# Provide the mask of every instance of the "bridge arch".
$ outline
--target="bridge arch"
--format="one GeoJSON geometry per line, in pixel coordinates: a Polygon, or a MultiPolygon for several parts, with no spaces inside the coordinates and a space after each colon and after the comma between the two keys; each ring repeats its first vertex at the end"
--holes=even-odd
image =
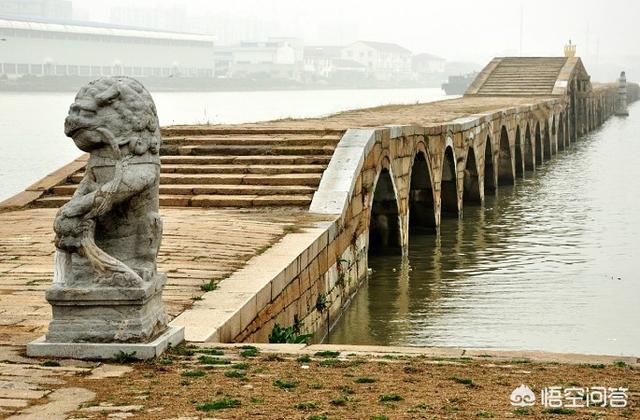
{"type": "Polygon", "coordinates": [[[496,189],[496,180],[493,160],[493,151],[491,143],[491,138],[488,134],[485,141],[484,151],[483,166],[484,171],[483,175],[484,193],[485,197],[489,191],[495,193],[496,189]]]}
{"type": "Polygon", "coordinates": [[[565,122],[564,113],[560,112],[558,120],[558,137],[557,135],[558,150],[564,150],[566,146],[565,143],[565,122]]]}
{"type": "Polygon", "coordinates": [[[506,126],[503,125],[501,128],[499,145],[498,162],[498,180],[499,184],[506,185],[514,183],[514,178],[511,151],[508,132],[506,126]]]}
{"type": "Polygon", "coordinates": [[[515,176],[521,176],[524,174],[524,170],[525,166],[522,151],[524,148],[522,144],[522,138],[520,126],[519,124],[516,128],[515,141],[515,176]]]}
{"type": "Polygon", "coordinates": [[[463,203],[479,203],[483,200],[483,195],[480,188],[480,184],[478,168],[478,163],[473,145],[469,145],[466,155],[463,183],[463,203]]]}
{"type": "Polygon", "coordinates": [[[409,204],[409,211],[408,218],[410,230],[422,232],[426,231],[429,232],[435,231],[437,224],[436,218],[435,199],[433,188],[433,177],[430,163],[424,143],[420,142],[417,147],[417,151],[414,157],[410,173],[409,190],[408,198],[409,204]]]}
{"type": "Polygon", "coordinates": [[[542,137],[540,127],[540,122],[536,120],[535,131],[535,142],[534,147],[536,160],[535,164],[541,164],[544,159],[544,150],[542,142],[542,137]]]}
{"type": "Polygon", "coordinates": [[[543,134],[544,136],[543,141],[544,159],[548,159],[547,160],[551,158],[551,153],[552,148],[550,130],[549,123],[548,119],[545,118],[544,125],[544,130],[543,134]]]}
{"type": "Polygon", "coordinates": [[[401,211],[400,209],[397,190],[388,156],[383,156],[380,162],[369,207],[370,211],[369,217],[368,250],[369,255],[384,254],[402,254],[404,242],[402,230],[401,211]]]}
{"type": "Polygon", "coordinates": [[[524,162],[526,170],[535,170],[535,151],[534,146],[531,139],[531,135],[532,129],[529,122],[527,122],[526,125],[524,140],[524,162]]]}
{"type": "Polygon", "coordinates": [[[441,174],[440,178],[441,182],[440,190],[441,194],[441,213],[444,215],[459,215],[458,200],[457,175],[455,154],[450,139],[448,139],[447,144],[444,150],[441,168],[441,174]]]}
{"type": "Polygon", "coordinates": [[[554,113],[552,117],[551,130],[551,142],[550,153],[551,155],[559,153],[558,152],[557,126],[556,128],[557,121],[556,116],[554,113]]]}

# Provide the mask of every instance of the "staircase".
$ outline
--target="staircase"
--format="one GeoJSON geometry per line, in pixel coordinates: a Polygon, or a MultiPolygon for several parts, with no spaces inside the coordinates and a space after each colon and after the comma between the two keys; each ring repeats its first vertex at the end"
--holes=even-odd
{"type": "MultiPolygon", "coordinates": [[[[183,207],[242,207],[265,206],[308,206],[343,132],[333,130],[239,129],[220,129],[204,127],[181,128],[181,127],[163,129],[163,141],[161,149],[160,205],[183,207]]],[[[84,175],[84,168],[67,177],[65,182],[55,186],[32,204],[36,207],[59,207],[69,200],[84,175]]]]}
{"type": "Polygon", "coordinates": [[[490,96],[520,96],[551,95],[559,74],[567,59],[563,57],[528,57],[524,58],[518,57],[502,58],[497,66],[489,75],[476,94],[490,96]]]}

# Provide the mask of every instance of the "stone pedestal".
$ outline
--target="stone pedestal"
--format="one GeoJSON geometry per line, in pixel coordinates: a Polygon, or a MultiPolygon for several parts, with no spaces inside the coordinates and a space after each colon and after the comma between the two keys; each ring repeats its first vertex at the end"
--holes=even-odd
{"type": "Polygon", "coordinates": [[[152,340],[166,328],[166,317],[162,300],[162,289],[166,281],[165,274],[157,274],[155,278],[138,288],[125,288],[109,287],[92,289],[54,286],[46,292],[46,298],[52,307],[53,315],[46,338],[47,342],[92,342],[96,343],[109,342],[143,342],[152,340]]]}
{"type": "Polygon", "coordinates": [[[168,327],[162,297],[166,276],[157,271],[156,261],[162,239],[162,220],[159,213],[160,146],[161,140],[156,108],[150,95],[142,85],[134,79],[120,76],[95,80],[80,90],[65,121],[65,134],[72,138],[78,148],[90,154],[83,178],[70,201],[59,209],[54,222],[56,252],[53,283],[45,295],[52,308],[52,316],[47,335],[27,345],[27,355],[42,356],[109,359],[125,352],[141,360],[157,356],[169,346],[179,344],[184,338],[184,329],[168,327]]]}
{"type": "Polygon", "coordinates": [[[167,348],[179,345],[184,339],[184,327],[169,327],[161,334],[153,340],[143,343],[105,343],[73,342],[63,343],[47,341],[46,336],[43,336],[27,344],[27,354],[31,357],[55,357],[96,360],[102,360],[113,359],[123,353],[130,355],[138,359],[144,360],[154,358],[160,356],[167,348]]]}

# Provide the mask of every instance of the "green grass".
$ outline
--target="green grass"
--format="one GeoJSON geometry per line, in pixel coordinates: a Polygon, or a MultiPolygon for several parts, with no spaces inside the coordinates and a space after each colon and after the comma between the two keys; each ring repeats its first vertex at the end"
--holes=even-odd
{"type": "Polygon", "coordinates": [[[243,346],[241,347],[242,351],[240,352],[240,356],[247,358],[251,357],[255,357],[258,355],[259,351],[257,347],[253,346],[243,346]]]}
{"type": "Polygon", "coordinates": [[[542,412],[546,414],[567,415],[571,415],[576,413],[576,410],[569,409],[560,407],[555,407],[553,408],[549,408],[542,411],[542,412]]]}
{"type": "Polygon", "coordinates": [[[348,400],[347,399],[343,397],[339,397],[330,401],[331,404],[335,406],[345,406],[348,400]]]}
{"type": "Polygon", "coordinates": [[[241,401],[236,399],[231,399],[226,397],[224,398],[196,405],[196,409],[200,411],[212,411],[238,407],[241,405],[241,401]]]}
{"type": "Polygon", "coordinates": [[[457,376],[454,376],[450,377],[450,379],[457,383],[465,385],[473,388],[477,386],[471,378],[462,378],[457,376]]]}
{"type": "Polygon", "coordinates": [[[243,379],[246,378],[246,372],[245,372],[238,370],[227,370],[229,371],[225,371],[224,375],[229,378],[239,378],[243,379]]]}
{"type": "Polygon", "coordinates": [[[623,368],[627,366],[626,362],[622,361],[617,361],[613,362],[613,365],[620,368],[623,368]]]}
{"type": "Polygon", "coordinates": [[[582,366],[590,368],[595,369],[604,369],[606,367],[605,364],[587,364],[582,366]]]}
{"type": "Polygon", "coordinates": [[[199,363],[206,365],[226,365],[231,364],[230,360],[218,358],[219,357],[213,357],[206,355],[201,355],[198,359],[199,363]]]}
{"type": "Polygon", "coordinates": [[[314,389],[317,390],[322,389],[325,387],[321,384],[317,383],[313,383],[308,386],[310,389],[314,389]]]}
{"type": "Polygon", "coordinates": [[[534,413],[528,408],[518,408],[513,410],[513,414],[521,416],[531,415],[534,413]]]}
{"type": "Polygon", "coordinates": [[[339,359],[324,359],[326,360],[321,360],[319,363],[320,366],[333,366],[337,365],[341,363],[339,359]]]}
{"type": "Polygon", "coordinates": [[[332,358],[338,357],[340,354],[340,352],[336,351],[320,351],[315,353],[315,356],[319,357],[332,358]]]}
{"type": "Polygon", "coordinates": [[[310,401],[306,401],[308,402],[303,402],[295,404],[294,406],[296,409],[303,410],[309,410],[318,408],[318,404],[316,402],[310,401]]]}
{"type": "Polygon", "coordinates": [[[397,394],[383,394],[379,396],[379,401],[382,402],[396,402],[401,401],[405,398],[397,394]]]}
{"type": "Polygon", "coordinates": [[[375,415],[370,417],[370,420],[388,420],[388,417],[384,415],[375,415]]]}
{"type": "Polygon", "coordinates": [[[378,381],[374,378],[368,377],[359,377],[354,380],[355,383],[364,384],[369,384],[377,382],[378,381]]]}
{"type": "Polygon", "coordinates": [[[159,360],[158,363],[162,365],[169,365],[173,364],[173,359],[169,358],[163,358],[159,360]]]}
{"type": "Polygon", "coordinates": [[[213,279],[211,280],[208,281],[210,282],[202,283],[200,286],[200,290],[204,292],[208,292],[213,291],[217,289],[217,285],[213,279]]]}
{"type": "Polygon", "coordinates": [[[342,393],[350,395],[353,394],[355,394],[355,391],[349,386],[341,386],[339,389],[342,393]]]}
{"type": "Polygon", "coordinates": [[[170,353],[174,354],[178,356],[191,356],[194,354],[194,350],[192,346],[188,345],[180,345],[170,349],[170,353]]]}
{"type": "Polygon", "coordinates": [[[246,370],[250,368],[250,365],[247,363],[235,363],[230,366],[230,368],[238,370],[246,370]]]}
{"type": "Polygon", "coordinates": [[[485,418],[493,418],[494,416],[495,415],[491,412],[487,411],[480,411],[476,413],[476,417],[485,418]]]}
{"type": "Polygon", "coordinates": [[[311,358],[309,355],[303,355],[297,358],[297,360],[298,362],[303,363],[307,363],[311,362],[312,359],[311,358]]]}
{"type": "Polygon", "coordinates": [[[181,375],[185,377],[202,377],[206,375],[206,372],[202,370],[190,370],[186,371],[183,371],[181,375]]]}
{"type": "Polygon", "coordinates": [[[41,363],[41,366],[46,367],[59,367],[60,365],[61,364],[57,361],[53,360],[46,360],[41,363]]]}
{"type": "Polygon", "coordinates": [[[224,355],[224,351],[217,349],[202,348],[195,351],[197,353],[198,353],[215,356],[220,356],[224,355]]]}
{"type": "Polygon", "coordinates": [[[286,389],[284,390],[292,389],[297,387],[298,383],[297,381],[290,381],[278,379],[273,382],[273,385],[281,389],[286,389]]]}
{"type": "Polygon", "coordinates": [[[328,417],[324,415],[312,415],[307,417],[307,420],[328,420],[328,417]]]}

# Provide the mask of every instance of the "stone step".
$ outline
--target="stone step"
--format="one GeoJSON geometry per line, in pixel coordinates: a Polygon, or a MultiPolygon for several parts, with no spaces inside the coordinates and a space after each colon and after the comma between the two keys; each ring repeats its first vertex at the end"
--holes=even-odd
{"type": "Polygon", "coordinates": [[[234,155],[238,156],[255,155],[332,155],[336,147],[330,145],[322,146],[273,146],[255,145],[247,146],[225,145],[217,146],[195,145],[180,146],[178,145],[162,145],[160,150],[161,155],[234,155]]]}
{"type": "Polygon", "coordinates": [[[549,83],[550,82],[544,83],[531,83],[513,82],[509,82],[489,81],[482,86],[485,87],[491,87],[495,86],[496,87],[509,86],[527,88],[546,88],[555,84],[555,82],[549,83]]]}
{"type": "Polygon", "coordinates": [[[327,129],[312,129],[290,128],[279,128],[255,125],[254,127],[246,126],[241,128],[230,126],[174,126],[161,128],[162,137],[188,136],[211,135],[283,135],[281,136],[290,135],[294,136],[305,135],[321,136],[328,135],[333,135],[342,136],[345,130],[327,129]]]}
{"type": "Polygon", "coordinates": [[[549,76],[542,76],[534,77],[528,76],[508,75],[496,74],[489,78],[489,80],[506,80],[521,81],[525,80],[530,82],[535,83],[543,81],[556,80],[556,74],[549,76]]]}
{"type": "Polygon", "coordinates": [[[189,203],[191,207],[242,207],[265,206],[307,206],[311,203],[312,195],[275,195],[235,196],[213,195],[198,195],[192,197],[189,203]]]}
{"type": "MultiPolygon", "coordinates": [[[[181,185],[160,185],[159,191],[161,195],[265,195],[297,195],[312,194],[317,190],[313,186],[297,185],[281,185],[275,186],[253,185],[210,185],[185,184],[181,185]]],[[[57,196],[71,196],[75,191],[78,185],[64,185],[54,187],[52,193],[57,196]]]]}
{"type": "Polygon", "coordinates": [[[216,165],[182,165],[166,164],[161,167],[161,173],[206,174],[213,174],[217,173],[222,174],[267,174],[322,173],[326,169],[326,165],[246,165],[238,164],[216,165]]]}
{"type": "Polygon", "coordinates": [[[203,136],[197,137],[179,137],[163,138],[162,142],[166,145],[279,145],[283,146],[290,145],[335,145],[340,141],[340,137],[336,136],[312,137],[290,138],[272,138],[266,137],[258,138],[236,137],[203,136]]]}
{"type": "Polygon", "coordinates": [[[492,76],[510,76],[517,77],[521,76],[526,77],[553,77],[558,74],[558,70],[549,70],[551,71],[546,70],[532,71],[529,69],[521,71],[516,71],[504,69],[496,69],[492,74],[492,76]]]}
{"type": "Polygon", "coordinates": [[[262,155],[234,156],[188,156],[161,156],[161,162],[163,165],[168,164],[191,164],[195,165],[216,164],[256,164],[260,165],[281,164],[289,165],[298,164],[302,164],[306,165],[313,164],[327,165],[331,159],[331,155],[288,155],[284,156],[262,155]]]}
{"type": "MultiPolygon", "coordinates": [[[[305,206],[309,205],[312,199],[312,194],[283,195],[182,195],[160,194],[159,199],[161,207],[244,207],[267,206],[305,206]]],[[[34,207],[43,208],[59,208],[70,200],[72,196],[48,196],[36,200],[33,204],[34,207]]]]}
{"type": "MultiPolygon", "coordinates": [[[[320,183],[321,173],[307,174],[278,174],[274,175],[244,174],[163,174],[160,175],[160,185],[190,184],[194,184],[217,185],[222,184],[231,185],[235,184],[254,185],[309,185],[316,186],[320,183]]],[[[81,172],[70,177],[72,182],[79,183],[83,176],[81,172]]]]}

